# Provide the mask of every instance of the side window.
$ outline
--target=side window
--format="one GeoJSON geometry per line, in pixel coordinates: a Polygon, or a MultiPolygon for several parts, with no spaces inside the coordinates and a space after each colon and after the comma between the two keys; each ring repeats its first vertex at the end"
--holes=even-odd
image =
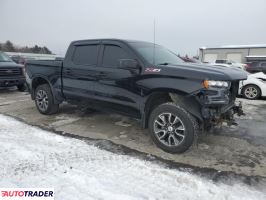
{"type": "Polygon", "coordinates": [[[103,62],[103,67],[115,67],[119,64],[119,60],[122,59],[126,59],[130,58],[127,52],[120,47],[115,45],[105,45],[104,49],[103,62]]]}
{"type": "Polygon", "coordinates": [[[96,65],[97,63],[98,49],[98,45],[79,45],[81,46],[76,46],[73,57],[72,56],[73,63],[80,65],[96,65]]]}

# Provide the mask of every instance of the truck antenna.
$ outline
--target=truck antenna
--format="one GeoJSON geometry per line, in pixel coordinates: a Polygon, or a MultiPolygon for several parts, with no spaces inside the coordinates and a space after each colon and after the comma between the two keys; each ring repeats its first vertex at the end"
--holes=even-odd
{"type": "Polygon", "coordinates": [[[154,31],[153,36],[153,65],[155,65],[155,18],[154,20],[154,26],[153,29],[154,27],[153,33],[154,31]]]}

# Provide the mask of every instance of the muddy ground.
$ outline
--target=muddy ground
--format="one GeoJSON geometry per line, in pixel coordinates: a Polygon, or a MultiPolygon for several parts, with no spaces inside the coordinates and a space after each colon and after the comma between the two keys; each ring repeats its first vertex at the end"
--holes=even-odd
{"type": "MultiPolygon", "coordinates": [[[[100,112],[93,112],[79,109],[75,106],[64,104],[60,105],[60,113],[50,116],[41,115],[37,110],[34,103],[27,92],[19,92],[12,88],[10,89],[0,89],[0,113],[15,117],[29,124],[41,127],[69,135],[75,135],[83,138],[96,139],[107,141],[100,144],[107,145],[109,140],[112,144],[118,144],[122,146],[155,158],[168,162],[200,168],[206,168],[224,172],[233,172],[236,174],[255,177],[266,177],[266,100],[259,100],[251,101],[243,99],[237,99],[243,102],[243,106],[246,116],[237,118],[238,126],[225,127],[225,126],[215,129],[212,133],[199,135],[198,145],[194,145],[190,150],[182,154],[172,154],[166,153],[159,149],[152,143],[147,130],[142,130],[139,121],[126,117],[120,115],[100,112]]],[[[106,146],[105,149],[111,148],[106,146]]]]}

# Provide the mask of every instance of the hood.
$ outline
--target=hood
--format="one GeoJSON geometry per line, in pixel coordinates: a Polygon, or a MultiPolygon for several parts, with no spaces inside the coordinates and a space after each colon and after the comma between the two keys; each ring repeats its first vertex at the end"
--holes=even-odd
{"type": "Polygon", "coordinates": [[[162,75],[172,76],[179,77],[189,78],[205,80],[205,79],[214,80],[226,81],[243,80],[247,79],[247,72],[241,69],[236,68],[232,68],[221,66],[215,66],[200,64],[185,63],[181,63],[177,65],[167,65],[161,66],[163,65],[157,66],[157,67],[161,69],[159,73],[162,75]]]}
{"type": "Polygon", "coordinates": [[[264,79],[266,80],[266,74],[262,73],[264,72],[258,72],[260,73],[256,73],[248,75],[248,78],[252,78],[251,77],[253,78],[264,79]]]}
{"type": "Polygon", "coordinates": [[[19,67],[23,67],[23,65],[17,64],[14,62],[0,62],[0,68],[6,67],[4,68],[8,67],[9,68],[14,68],[12,67],[16,68],[19,67]]]}

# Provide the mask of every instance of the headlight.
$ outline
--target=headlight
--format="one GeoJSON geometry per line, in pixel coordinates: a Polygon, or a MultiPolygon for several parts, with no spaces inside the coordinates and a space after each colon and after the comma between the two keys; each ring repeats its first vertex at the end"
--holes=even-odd
{"type": "Polygon", "coordinates": [[[219,87],[223,88],[222,87],[226,88],[229,87],[229,83],[225,81],[220,81],[208,80],[204,80],[203,84],[204,88],[208,89],[210,87],[219,87]]]}

